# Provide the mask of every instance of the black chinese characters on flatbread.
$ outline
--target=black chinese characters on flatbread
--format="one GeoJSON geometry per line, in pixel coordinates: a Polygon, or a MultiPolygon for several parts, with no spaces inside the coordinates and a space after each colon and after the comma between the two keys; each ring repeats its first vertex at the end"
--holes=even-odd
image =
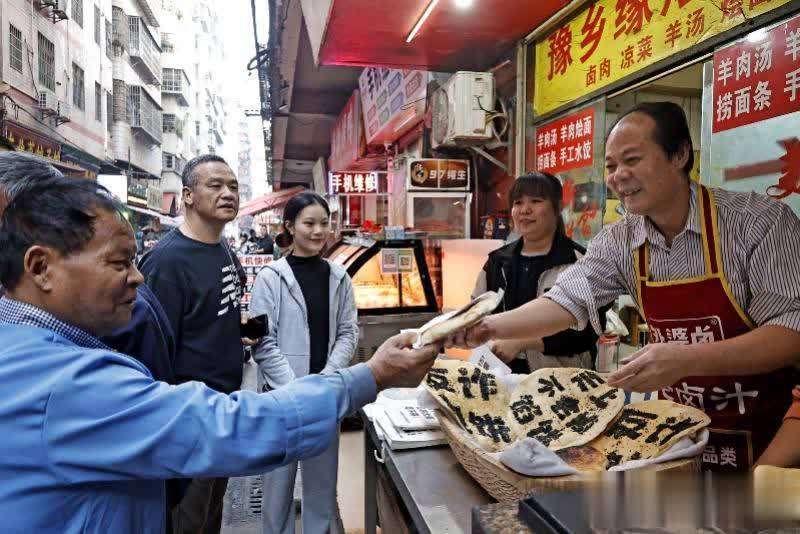
{"type": "Polygon", "coordinates": [[[664,400],[651,400],[629,404],[624,407],[617,417],[599,437],[588,444],[600,452],[606,459],[605,468],[609,469],[632,460],[655,458],[663,454],[684,437],[693,435],[710,424],[710,418],[702,411],[695,408],[664,400]]]}
{"type": "Polygon", "coordinates": [[[503,449],[514,441],[507,419],[509,394],[504,384],[492,374],[471,363],[458,360],[437,360],[427,375],[424,383],[425,387],[437,401],[485,451],[498,451],[503,449]]]}
{"type": "Polygon", "coordinates": [[[502,300],[504,292],[500,290],[496,292],[490,291],[481,295],[462,308],[453,312],[439,316],[421,327],[418,332],[418,338],[413,347],[417,348],[444,340],[453,335],[473,325],[494,311],[502,300]]]}
{"type": "Polygon", "coordinates": [[[609,386],[601,375],[591,370],[572,368],[546,368],[533,372],[518,385],[510,399],[509,416],[511,430],[519,440],[529,436],[536,439],[552,450],[557,451],[564,448],[584,445],[600,435],[621,410],[625,400],[623,391],[609,386]]]}

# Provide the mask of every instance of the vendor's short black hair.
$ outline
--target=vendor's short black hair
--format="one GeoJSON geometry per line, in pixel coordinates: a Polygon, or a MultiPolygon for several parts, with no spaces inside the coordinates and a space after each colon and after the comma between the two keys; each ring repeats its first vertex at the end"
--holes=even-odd
{"type": "Polygon", "coordinates": [[[664,151],[669,158],[679,155],[684,146],[688,149],[688,158],[683,170],[688,177],[694,165],[693,145],[687,118],[682,107],[672,102],[666,101],[659,102],[640,102],[620,116],[609,131],[609,135],[618,124],[626,117],[634,113],[644,114],[652,119],[655,123],[653,134],[653,139],[664,151]]]}
{"type": "Polygon", "coordinates": [[[0,220],[0,284],[8,289],[15,289],[20,282],[24,269],[24,257],[29,248],[35,245],[49,246],[66,256],[82,251],[95,235],[94,223],[98,211],[104,210],[123,218],[124,207],[102,186],[92,181],[62,177],[56,180],[33,181],[13,197],[0,220]]]}
{"type": "Polygon", "coordinates": [[[193,189],[197,182],[197,174],[196,169],[201,165],[208,163],[222,163],[229,167],[230,166],[225,159],[218,155],[214,154],[203,154],[192,159],[187,163],[182,174],[182,183],[183,187],[193,189]]]}

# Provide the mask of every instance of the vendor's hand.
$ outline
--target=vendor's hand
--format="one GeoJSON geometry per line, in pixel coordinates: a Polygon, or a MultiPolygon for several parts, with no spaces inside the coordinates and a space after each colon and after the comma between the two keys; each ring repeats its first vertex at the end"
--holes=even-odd
{"type": "Polygon", "coordinates": [[[373,356],[367,363],[373,373],[379,390],[394,387],[414,387],[418,386],[432,365],[441,348],[439,344],[429,345],[418,350],[411,348],[417,337],[415,333],[398,334],[384,342],[373,356]]]}
{"type": "Polygon", "coordinates": [[[645,392],[652,392],[672,385],[682,378],[691,375],[690,366],[691,361],[690,346],[664,343],[654,343],[647,346],[628,357],[622,360],[623,367],[608,376],[608,385],[628,391],[645,392]]]}
{"type": "Polygon", "coordinates": [[[511,362],[524,348],[522,343],[514,340],[497,340],[489,342],[489,350],[501,360],[505,363],[511,362]]]}
{"type": "Polygon", "coordinates": [[[463,331],[457,333],[446,340],[445,346],[449,348],[453,347],[457,348],[472,349],[484,344],[494,337],[490,322],[490,318],[487,317],[463,331]]]}

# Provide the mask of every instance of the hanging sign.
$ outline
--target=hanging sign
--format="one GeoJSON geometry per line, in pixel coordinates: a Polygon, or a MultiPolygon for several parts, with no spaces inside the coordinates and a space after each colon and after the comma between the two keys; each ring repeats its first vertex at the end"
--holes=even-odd
{"type": "Polygon", "coordinates": [[[558,173],[574,169],[591,166],[593,162],[593,138],[595,128],[594,107],[590,107],[582,111],[565,116],[555,121],[541,125],[536,130],[536,170],[541,172],[558,173]]]}
{"type": "Polygon", "coordinates": [[[767,31],[756,32],[726,48],[721,49],[714,54],[713,112],[713,129],[714,133],[758,122],[797,111],[800,107],[800,17],[796,17],[767,31]]]}
{"type": "Polygon", "coordinates": [[[372,172],[329,172],[328,177],[328,190],[331,195],[340,195],[344,194],[355,195],[364,195],[385,194],[387,191],[387,180],[386,173],[372,172]]]}
{"type": "Polygon", "coordinates": [[[569,22],[556,29],[536,45],[535,72],[534,109],[537,114],[543,114],[562,106],[688,48],[695,46],[712,37],[744,23],[757,16],[779,7],[793,0],[600,0],[591,3],[569,22]]]}
{"type": "Polygon", "coordinates": [[[416,70],[400,70],[381,68],[365,68],[359,79],[359,84],[367,145],[391,143],[397,140],[419,123],[424,117],[428,82],[429,76],[427,72],[416,70]]]}
{"type": "Polygon", "coordinates": [[[20,151],[27,152],[56,161],[61,161],[61,145],[25,128],[25,127],[14,124],[9,120],[5,120],[3,128],[3,136],[20,151]]]}
{"type": "Polygon", "coordinates": [[[408,185],[408,190],[429,189],[465,190],[469,189],[469,172],[470,162],[466,160],[428,159],[409,160],[408,185]]]}

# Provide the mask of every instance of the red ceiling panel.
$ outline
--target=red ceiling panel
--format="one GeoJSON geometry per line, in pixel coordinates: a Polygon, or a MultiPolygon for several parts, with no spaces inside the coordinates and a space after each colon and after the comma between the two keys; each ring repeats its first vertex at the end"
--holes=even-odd
{"type": "Polygon", "coordinates": [[[406,37],[428,4],[428,0],[333,0],[329,22],[320,53],[320,62],[324,65],[384,66],[440,71],[481,70],[491,67],[496,60],[522,38],[567,4],[569,0],[475,0],[470,8],[463,9],[456,6],[455,0],[440,0],[412,43],[406,43],[406,37]]]}

